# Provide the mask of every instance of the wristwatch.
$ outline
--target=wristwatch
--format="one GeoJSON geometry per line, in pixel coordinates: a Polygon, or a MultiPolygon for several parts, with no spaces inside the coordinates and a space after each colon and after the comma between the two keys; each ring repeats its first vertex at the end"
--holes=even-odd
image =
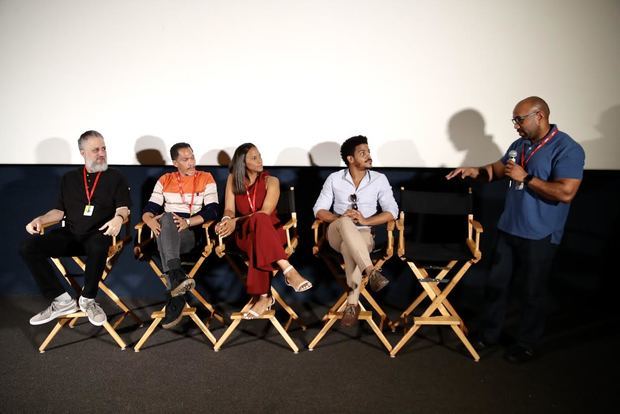
{"type": "Polygon", "coordinates": [[[524,178],[523,182],[525,185],[529,185],[530,181],[534,178],[534,176],[530,174],[529,174],[524,178]]]}
{"type": "Polygon", "coordinates": [[[191,227],[190,223],[190,219],[188,218],[185,219],[185,220],[188,227],[188,228],[191,227]]]}

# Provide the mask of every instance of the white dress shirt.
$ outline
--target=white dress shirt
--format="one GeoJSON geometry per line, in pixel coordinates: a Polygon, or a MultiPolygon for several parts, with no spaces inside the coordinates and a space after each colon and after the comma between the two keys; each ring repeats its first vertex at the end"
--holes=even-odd
{"type": "Polygon", "coordinates": [[[394,198],[392,188],[385,175],[375,171],[367,170],[365,177],[361,181],[358,188],[356,188],[348,168],[334,172],[329,175],[324,184],[320,194],[313,208],[315,218],[319,210],[332,210],[336,215],[341,215],[347,210],[353,208],[352,194],[356,195],[357,210],[366,218],[370,217],[376,214],[378,210],[377,205],[381,207],[382,212],[390,212],[395,220],[398,218],[398,206],[394,198]]]}

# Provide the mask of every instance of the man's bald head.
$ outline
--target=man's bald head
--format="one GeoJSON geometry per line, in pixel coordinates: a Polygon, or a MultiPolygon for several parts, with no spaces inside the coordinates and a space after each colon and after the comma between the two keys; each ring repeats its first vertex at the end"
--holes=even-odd
{"type": "Polygon", "coordinates": [[[536,96],[530,96],[520,101],[515,107],[515,111],[517,111],[517,108],[526,110],[526,112],[539,111],[543,114],[545,119],[549,119],[550,111],[548,104],[541,98],[536,96]]]}

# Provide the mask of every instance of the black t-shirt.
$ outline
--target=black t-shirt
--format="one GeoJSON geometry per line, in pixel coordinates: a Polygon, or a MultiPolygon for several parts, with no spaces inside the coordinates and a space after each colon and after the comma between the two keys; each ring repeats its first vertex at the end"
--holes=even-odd
{"type": "MultiPolygon", "coordinates": [[[[65,215],[66,226],[72,233],[81,235],[96,231],[109,220],[113,218],[118,207],[131,207],[131,203],[127,181],[121,173],[117,170],[109,168],[101,174],[92,196],[90,204],[94,207],[91,217],[84,215],[85,208],[88,203],[85,189],[83,173],[84,167],[65,173],[62,179],[59,197],[55,208],[64,211],[65,215]]],[[[87,173],[88,191],[92,191],[98,173],[87,173]]]]}

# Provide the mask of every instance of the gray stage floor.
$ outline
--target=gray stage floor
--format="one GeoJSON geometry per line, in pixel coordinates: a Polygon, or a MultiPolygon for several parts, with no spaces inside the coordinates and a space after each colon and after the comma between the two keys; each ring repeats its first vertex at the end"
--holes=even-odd
{"type": "MultiPolygon", "coordinates": [[[[620,343],[618,331],[610,324],[613,318],[595,315],[590,318],[564,315],[551,321],[544,356],[525,365],[515,366],[503,360],[501,350],[486,355],[477,363],[459,349],[457,339],[449,328],[426,328],[407,345],[396,358],[392,359],[369,329],[332,330],[312,353],[305,348],[320,328],[319,318],[326,309],[319,305],[298,309],[310,326],[305,332],[293,325],[290,334],[303,350],[295,355],[267,321],[245,322],[218,353],[190,321],[171,331],[158,329],[140,352],[121,351],[104,330],[83,322],[73,329],[63,329],[43,355],[36,350],[53,325],[30,327],[27,319],[46,305],[42,299],[33,297],[5,297],[0,300],[2,369],[0,393],[0,412],[171,412],[192,411],[222,413],[266,412],[329,413],[369,412],[404,413],[464,412],[481,413],[595,412],[611,403],[618,403],[617,374],[613,371],[620,343]]],[[[136,344],[148,324],[139,329],[129,318],[118,329],[126,343],[136,344]]],[[[152,311],[162,306],[155,301],[128,301],[145,320],[152,311]]],[[[217,338],[223,333],[223,328],[215,322],[210,326],[217,338]]],[[[387,331],[386,336],[393,345],[401,334],[387,331]]],[[[110,303],[103,302],[105,310],[114,309],[110,303]]]]}

